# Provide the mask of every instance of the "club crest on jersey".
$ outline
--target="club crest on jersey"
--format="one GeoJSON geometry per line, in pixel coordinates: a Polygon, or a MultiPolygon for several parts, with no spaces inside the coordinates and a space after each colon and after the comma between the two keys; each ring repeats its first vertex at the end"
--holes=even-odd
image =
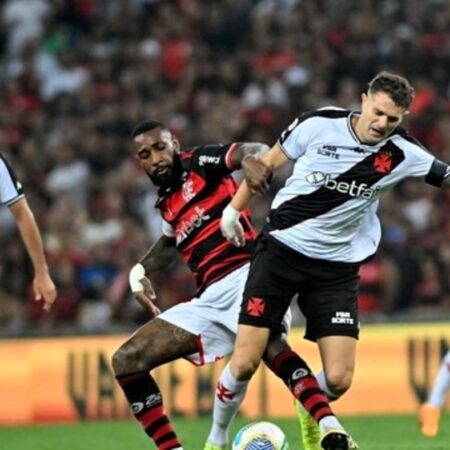
{"type": "Polygon", "coordinates": [[[387,152],[379,152],[375,157],[373,164],[373,166],[376,172],[381,173],[387,173],[391,171],[392,165],[392,157],[391,153],[387,152]]]}
{"type": "Polygon", "coordinates": [[[330,175],[319,171],[315,171],[308,174],[305,178],[308,183],[315,186],[320,186],[329,190],[338,192],[342,194],[347,194],[351,197],[359,197],[368,200],[374,198],[379,190],[379,187],[374,189],[370,188],[368,184],[364,183],[358,184],[354,179],[350,182],[344,181],[340,181],[337,179],[332,179],[330,175]]]}
{"type": "Polygon", "coordinates": [[[182,186],[182,195],[183,199],[187,202],[191,200],[195,197],[196,194],[193,187],[193,181],[191,180],[187,180],[182,186]]]}

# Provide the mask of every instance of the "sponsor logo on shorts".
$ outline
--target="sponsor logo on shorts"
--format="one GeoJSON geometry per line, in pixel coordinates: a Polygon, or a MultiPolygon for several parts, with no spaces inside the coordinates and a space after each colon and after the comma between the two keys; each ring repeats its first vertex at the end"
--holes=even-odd
{"type": "Polygon", "coordinates": [[[247,312],[252,316],[259,317],[263,315],[265,310],[265,303],[264,299],[257,297],[252,297],[248,300],[247,307],[247,312]]]}
{"type": "Polygon", "coordinates": [[[354,318],[351,317],[351,313],[349,312],[345,312],[339,311],[335,313],[335,317],[331,318],[331,323],[336,324],[342,324],[353,325],[354,323],[354,318]]]}

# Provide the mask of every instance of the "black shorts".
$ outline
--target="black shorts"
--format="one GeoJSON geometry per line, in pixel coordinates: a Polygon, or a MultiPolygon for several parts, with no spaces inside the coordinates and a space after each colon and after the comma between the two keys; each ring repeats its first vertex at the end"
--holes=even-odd
{"type": "Polygon", "coordinates": [[[359,338],[359,322],[357,302],[359,264],[323,261],[304,256],[272,238],[262,233],[258,238],[245,289],[238,323],[269,328],[275,332],[279,332],[283,317],[289,306],[294,295],[298,294],[297,302],[306,319],[306,329],[305,338],[314,341],[321,337],[339,335],[359,338]]]}

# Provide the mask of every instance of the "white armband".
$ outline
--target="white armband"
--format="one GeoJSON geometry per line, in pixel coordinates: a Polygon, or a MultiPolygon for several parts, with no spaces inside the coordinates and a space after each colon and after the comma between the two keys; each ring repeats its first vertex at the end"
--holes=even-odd
{"type": "Polygon", "coordinates": [[[129,276],[129,283],[131,290],[134,294],[136,292],[140,292],[144,291],[144,287],[140,280],[145,277],[145,269],[142,264],[138,263],[138,264],[134,265],[130,271],[129,276]]]}
{"type": "Polygon", "coordinates": [[[240,212],[235,209],[229,203],[224,209],[222,213],[221,223],[220,225],[223,233],[226,239],[230,240],[234,238],[236,234],[235,226],[239,223],[240,212]]]}
{"type": "Polygon", "coordinates": [[[168,222],[163,219],[162,220],[162,232],[165,236],[170,237],[174,237],[175,235],[174,229],[173,228],[168,222]]]}

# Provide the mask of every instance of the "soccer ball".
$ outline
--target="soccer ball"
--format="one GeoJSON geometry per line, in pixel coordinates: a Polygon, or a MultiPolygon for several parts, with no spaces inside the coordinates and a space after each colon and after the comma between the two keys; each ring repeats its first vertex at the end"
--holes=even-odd
{"type": "Polygon", "coordinates": [[[284,432],[275,424],[268,422],[256,422],[245,425],[236,435],[232,445],[232,450],[290,450],[284,432]]]}

